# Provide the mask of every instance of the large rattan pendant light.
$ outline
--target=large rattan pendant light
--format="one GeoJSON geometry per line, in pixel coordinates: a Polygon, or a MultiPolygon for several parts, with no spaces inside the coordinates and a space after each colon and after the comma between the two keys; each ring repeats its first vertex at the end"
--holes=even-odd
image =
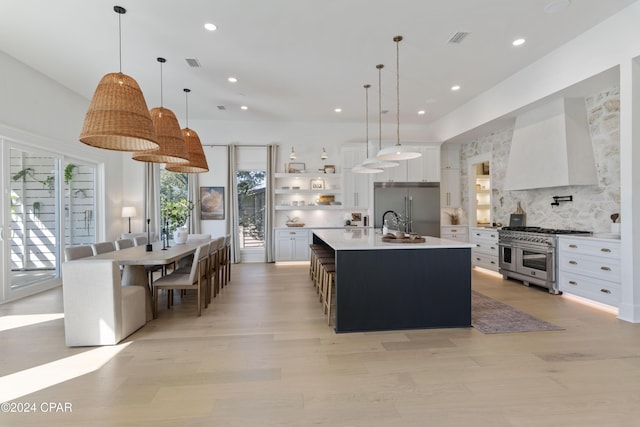
{"type": "MultiPolygon", "coordinates": [[[[365,96],[366,104],[365,112],[366,132],[366,136],[365,140],[366,146],[366,153],[367,159],[369,156],[369,149],[368,151],[369,143],[369,124],[368,119],[369,115],[368,106],[369,103],[368,98],[368,90],[370,87],[369,83],[364,85],[365,91],[365,96]]],[[[384,172],[382,171],[384,170],[376,168],[366,167],[361,164],[358,164],[352,168],[352,173],[364,174],[368,174],[384,172]]]]}
{"type": "MultiPolygon", "coordinates": [[[[378,152],[382,149],[382,105],[381,98],[382,100],[381,83],[381,71],[384,66],[383,64],[379,64],[375,66],[378,71],[378,152]]],[[[399,166],[399,163],[395,162],[381,160],[376,157],[369,157],[361,164],[365,167],[369,168],[373,168],[384,169],[399,166]]]]}
{"type": "Polygon", "coordinates": [[[403,36],[396,36],[392,39],[396,44],[396,80],[397,102],[397,142],[395,146],[385,148],[378,152],[377,158],[381,160],[393,161],[398,160],[406,160],[420,157],[422,154],[413,147],[403,146],[400,143],[400,101],[399,78],[399,42],[403,40],[403,36]]]}
{"type": "Polygon", "coordinates": [[[82,143],[99,148],[121,151],[137,151],[153,149],[157,147],[155,130],[142,92],[138,84],[133,78],[122,73],[121,24],[121,16],[127,12],[123,7],[114,6],[114,11],[118,14],[119,30],[120,71],[116,73],[110,73],[105,75],[98,84],[89,107],[79,139],[82,143]]]}
{"type": "Polygon", "coordinates": [[[157,163],[167,163],[186,164],[188,160],[187,148],[177,119],[174,113],[170,110],[163,107],[162,65],[166,62],[166,59],[158,57],[157,60],[160,64],[161,98],[161,107],[153,108],[150,112],[154,127],[156,131],[159,148],[155,150],[137,152],[132,155],[133,160],[157,163]]]}
{"type": "Polygon", "coordinates": [[[205,155],[198,134],[193,130],[189,128],[188,115],[188,96],[190,89],[186,88],[184,89],[186,101],[186,127],[182,129],[182,133],[187,149],[189,160],[187,164],[178,164],[170,163],[166,165],[165,169],[172,172],[189,173],[201,173],[206,172],[209,170],[205,155]]]}

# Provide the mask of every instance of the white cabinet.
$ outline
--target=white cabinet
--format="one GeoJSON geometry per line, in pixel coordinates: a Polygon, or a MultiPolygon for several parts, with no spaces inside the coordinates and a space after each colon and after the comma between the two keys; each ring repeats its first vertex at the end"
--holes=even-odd
{"type": "Polygon", "coordinates": [[[440,175],[440,147],[435,147],[427,146],[425,147],[418,147],[418,150],[422,153],[421,157],[407,161],[407,182],[439,182],[441,178],[440,175]]]}
{"type": "Polygon", "coordinates": [[[442,165],[440,182],[441,200],[441,207],[446,208],[457,208],[461,207],[461,186],[460,163],[460,146],[446,146],[441,148],[441,165],[442,165]]]}
{"type": "Polygon", "coordinates": [[[446,144],[443,146],[441,146],[441,169],[460,169],[460,147],[455,145],[446,144]]]}
{"type": "Polygon", "coordinates": [[[498,272],[499,266],[498,230],[494,229],[478,227],[472,227],[470,230],[470,242],[475,245],[472,249],[472,266],[477,266],[498,272]]]}
{"type": "Polygon", "coordinates": [[[459,241],[464,242],[468,242],[468,226],[461,226],[455,225],[457,226],[441,226],[441,238],[459,241]]]}
{"type": "Polygon", "coordinates": [[[276,204],[275,209],[279,211],[293,210],[342,209],[341,205],[317,204],[320,202],[325,203],[320,200],[320,196],[332,196],[336,202],[340,201],[343,193],[340,187],[342,179],[342,174],[303,174],[275,173],[275,188],[276,204]]]}
{"type": "Polygon", "coordinates": [[[573,294],[615,307],[620,305],[621,298],[620,294],[621,290],[620,240],[604,239],[589,237],[579,237],[560,236],[558,240],[558,283],[560,291],[573,294]]]}
{"type": "Polygon", "coordinates": [[[441,199],[440,203],[442,208],[457,208],[461,206],[461,186],[460,169],[442,169],[441,174],[440,191],[441,199]]]}
{"type": "Polygon", "coordinates": [[[364,145],[360,146],[346,146],[342,147],[342,156],[343,174],[344,178],[343,183],[343,203],[345,208],[369,209],[369,194],[371,190],[369,174],[358,174],[352,172],[352,168],[365,160],[366,156],[366,147],[364,145]]]}
{"type": "Polygon", "coordinates": [[[399,161],[399,166],[385,169],[382,173],[374,174],[374,181],[379,182],[440,182],[440,150],[439,146],[411,146],[418,150],[422,155],[417,158],[404,161],[399,161]]]}
{"type": "Polygon", "coordinates": [[[310,229],[300,229],[292,227],[287,229],[275,229],[275,252],[276,262],[289,261],[305,261],[309,260],[310,252],[309,254],[310,233],[310,229]]]}

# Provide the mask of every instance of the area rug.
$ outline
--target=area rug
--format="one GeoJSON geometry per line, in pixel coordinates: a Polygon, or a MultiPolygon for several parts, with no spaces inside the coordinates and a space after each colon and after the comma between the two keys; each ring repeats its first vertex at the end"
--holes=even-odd
{"type": "Polygon", "coordinates": [[[563,330],[563,328],[537,318],[484,295],[476,291],[472,291],[472,326],[483,333],[488,334],[506,333],[563,330]]]}

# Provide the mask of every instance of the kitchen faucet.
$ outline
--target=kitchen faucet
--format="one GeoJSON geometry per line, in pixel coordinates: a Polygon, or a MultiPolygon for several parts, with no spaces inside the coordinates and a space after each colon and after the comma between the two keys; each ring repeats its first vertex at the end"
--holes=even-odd
{"type": "Polygon", "coordinates": [[[385,216],[390,213],[391,213],[396,217],[394,218],[399,219],[399,217],[397,213],[395,211],[391,210],[388,210],[384,212],[382,216],[382,227],[384,227],[385,220],[385,216]]]}

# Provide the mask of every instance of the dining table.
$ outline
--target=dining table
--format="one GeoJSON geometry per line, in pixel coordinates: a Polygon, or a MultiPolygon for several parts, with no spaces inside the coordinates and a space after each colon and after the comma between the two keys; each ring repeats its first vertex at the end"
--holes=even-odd
{"type": "Polygon", "coordinates": [[[146,245],[136,246],[124,249],[104,253],[82,259],[96,259],[115,260],[119,265],[123,266],[122,285],[124,286],[135,285],[144,287],[146,296],[146,318],[147,322],[153,319],[152,307],[153,307],[152,293],[145,268],[146,266],[170,265],[194,253],[199,246],[209,241],[209,239],[204,240],[199,240],[189,241],[183,244],[175,244],[168,246],[162,242],[153,242],[151,251],[146,251],[146,245]]]}

